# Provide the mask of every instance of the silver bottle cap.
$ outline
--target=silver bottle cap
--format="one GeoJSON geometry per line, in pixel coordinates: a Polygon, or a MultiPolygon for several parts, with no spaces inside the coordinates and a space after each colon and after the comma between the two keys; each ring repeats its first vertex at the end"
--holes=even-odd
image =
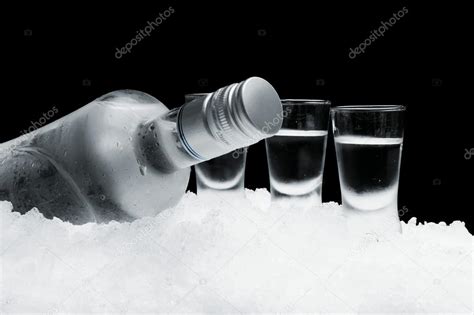
{"type": "Polygon", "coordinates": [[[278,132],[282,123],[282,107],[279,96],[273,87],[264,79],[257,77],[252,77],[242,82],[222,88],[213,93],[205,94],[184,105],[180,110],[178,116],[178,132],[181,143],[188,153],[200,160],[207,160],[224,154],[236,149],[251,145],[261,140],[272,136],[278,132]],[[196,117],[203,117],[197,120],[196,117]]]}

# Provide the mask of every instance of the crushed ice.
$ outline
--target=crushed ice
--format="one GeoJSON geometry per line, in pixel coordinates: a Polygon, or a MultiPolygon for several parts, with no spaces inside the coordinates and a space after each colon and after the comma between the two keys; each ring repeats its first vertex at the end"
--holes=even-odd
{"type": "Polygon", "coordinates": [[[267,190],[247,191],[247,200],[206,200],[188,192],[179,205],[152,218],[145,218],[129,223],[89,224],[77,226],[54,219],[45,219],[35,208],[23,216],[13,211],[10,202],[0,202],[0,312],[110,312],[228,313],[271,312],[342,312],[346,313],[387,312],[393,313],[472,312],[472,237],[462,222],[417,224],[415,218],[402,225],[403,234],[373,232],[356,238],[348,233],[340,206],[333,202],[309,209],[270,207],[267,190]]]}

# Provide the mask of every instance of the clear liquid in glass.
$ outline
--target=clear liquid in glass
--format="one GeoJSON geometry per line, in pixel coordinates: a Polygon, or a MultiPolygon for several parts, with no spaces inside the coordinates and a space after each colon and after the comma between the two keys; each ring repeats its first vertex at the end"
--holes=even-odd
{"type": "Polygon", "coordinates": [[[403,138],[383,138],[356,136],[339,136],[335,138],[335,144],[338,161],[339,175],[343,201],[343,205],[348,209],[366,211],[382,210],[388,207],[392,208],[397,206],[397,202],[398,182],[403,138]]]}
{"type": "Polygon", "coordinates": [[[198,194],[217,192],[230,192],[244,196],[244,178],[247,148],[242,148],[231,152],[217,158],[195,165],[197,189],[198,194]]]}
{"type": "Polygon", "coordinates": [[[304,130],[282,129],[276,135],[270,138],[266,139],[267,153],[269,168],[272,197],[277,200],[280,197],[311,197],[319,203],[321,203],[321,197],[322,183],[327,137],[327,130],[304,130]]]}

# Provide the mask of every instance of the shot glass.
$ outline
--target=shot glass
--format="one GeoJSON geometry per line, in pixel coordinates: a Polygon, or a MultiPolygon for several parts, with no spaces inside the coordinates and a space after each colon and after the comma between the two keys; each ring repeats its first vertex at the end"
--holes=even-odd
{"type": "Polygon", "coordinates": [[[405,107],[400,105],[379,105],[375,106],[365,105],[335,107],[331,109],[331,114],[342,198],[342,204],[350,225],[360,232],[375,232],[401,231],[397,202],[404,127],[404,119],[405,107]]]}
{"type": "Polygon", "coordinates": [[[283,111],[281,115],[282,125],[280,130],[275,136],[266,139],[266,147],[272,202],[292,203],[302,201],[310,201],[306,204],[322,204],[321,196],[328,129],[330,102],[325,100],[290,99],[282,100],[283,111]]]}
{"type": "MultiPolygon", "coordinates": [[[[245,171],[247,151],[246,147],[231,152],[221,156],[198,164],[194,166],[196,177],[197,194],[201,196],[214,197],[225,195],[230,195],[240,197],[244,197],[245,193],[244,191],[245,171]]],[[[189,102],[197,98],[206,97],[208,93],[185,94],[185,102],[189,102]]]]}

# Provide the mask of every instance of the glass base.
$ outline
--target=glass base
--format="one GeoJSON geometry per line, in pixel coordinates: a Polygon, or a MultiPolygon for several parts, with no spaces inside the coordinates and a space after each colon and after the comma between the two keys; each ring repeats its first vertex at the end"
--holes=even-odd
{"type": "Polygon", "coordinates": [[[321,195],[318,191],[314,191],[310,193],[301,195],[291,195],[280,193],[276,189],[271,188],[271,199],[272,203],[278,204],[279,206],[286,207],[300,207],[304,208],[315,207],[322,205],[322,200],[321,195]]]}
{"type": "Polygon", "coordinates": [[[344,214],[345,216],[348,229],[351,233],[362,234],[373,234],[381,236],[402,232],[401,227],[400,218],[399,220],[397,205],[387,207],[375,210],[366,211],[347,207],[343,205],[344,214]]]}
{"type": "Polygon", "coordinates": [[[198,187],[197,190],[197,195],[204,198],[209,199],[224,199],[228,200],[245,198],[245,192],[244,188],[239,187],[234,189],[225,189],[221,190],[203,187],[198,187]]]}

